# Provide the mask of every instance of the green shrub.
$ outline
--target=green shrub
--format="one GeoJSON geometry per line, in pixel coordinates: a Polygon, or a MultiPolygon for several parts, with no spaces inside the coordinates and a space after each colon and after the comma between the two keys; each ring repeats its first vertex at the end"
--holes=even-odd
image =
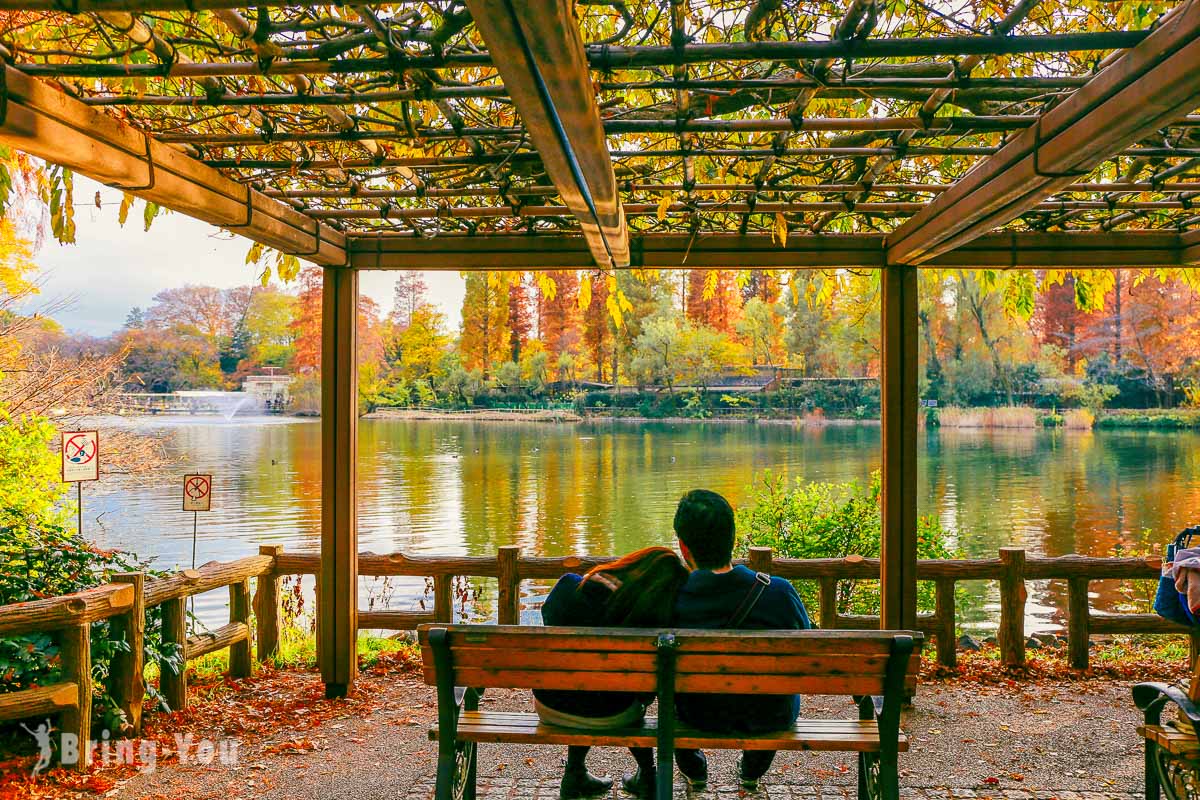
{"type": "MultiPolygon", "coordinates": [[[[744,555],[751,546],[771,547],[777,556],[792,558],[839,558],[854,554],[866,557],[879,557],[882,528],[880,505],[881,479],[879,471],[872,474],[870,484],[864,487],[858,483],[805,483],[798,478],[793,482],[768,470],[755,477],[748,500],[742,503],[738,513],[739,545],[744,555]]],[[[838,585],[837,602],[839,614],[878,614],[880,602],[878,581],[841,580],[838,585]]],[[[949,544],[949,534],[934,517],[924,516],[918,522],[918,558],[933,559],[951,558],[957,555],[949,544]]],[[[796,581],[797,588],[807,606],[816,609],[817,589],[815,581],[796,581]]],[[[918,586],[918,607],[923,610],[932,610],[934,603],[934,587],[921,582],[918,586]]]]}
{"type": "MultiPolygon", "coordinates": [[[[122,551],[98,549],[77,535],[53,524],[30,524],[0,528],[0,605],[24,602],[68,594],[108,583],[114,574],[135,571],[157,574],[147,570],[147,564],[122,551]]],[[[58,645],[51,633],[37,633],[0,639],[0,694],[55,682],[62,679],[58,645]]],[[[104,730],[119,731],[125,722],[124,716],[104,689],[112,659],[117,653],[128,652],[128,644],[122,640],[114,640],[109,622],[105,620],[91,625],[92,674],[96,691],[92,710],[104,730]]],[[[144,646],[146,663],[166,661],[177,669],[183,664],[178,646],[164,643],[161,636],[161,612],[157,608],[147,611],[144,646]]],[[[147,687],[153,698],[162,699],[152,687],[147,687]]]]}
{"type": "Polygon", "coordinates": [[[1200,428],[1200,409],[1150,409],[1142,411],[1131,410],[1107,411],[1096,418],[1095,427],[1108,429],[1123,428],[1173,430],[1200,428]]]}

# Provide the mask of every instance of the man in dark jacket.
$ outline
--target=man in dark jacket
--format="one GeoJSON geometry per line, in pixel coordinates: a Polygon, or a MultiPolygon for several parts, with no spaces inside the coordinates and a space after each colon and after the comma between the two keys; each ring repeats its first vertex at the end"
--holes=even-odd
{"type": "MultiPolygon", "coordinates": [[[[754,630],[811,628],[807,611],[791,583],[776,577],[763,583],[751,569],[731,565],[735,538],[734,510],[720,494],[705,490],[692,490],[681,499],[674,518],[674,528],[683,557],[693,571],[678,595],[675,608],[676,626],[683,628],[730,628],[754,630]]],[[[676,706],[679,719],[698,729],[724,733],[759,733],[789,729],[798,717],[800,704],[798,695],[694,695],[678,694],[676,706]]],[[[739,762],[739,780],[745,788],[753,790],[772,763],[775,751],[744,751],[739,762]]],[[[702,750],[676,750],[676,764],[694,790],[702,789],[707,783],[707,762],[702,750]]]]}

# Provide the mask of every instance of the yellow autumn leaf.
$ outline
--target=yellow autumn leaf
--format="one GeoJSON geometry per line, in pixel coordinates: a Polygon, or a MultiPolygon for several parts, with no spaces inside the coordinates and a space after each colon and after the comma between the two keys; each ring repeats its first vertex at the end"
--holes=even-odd
{"type": "Polygon", "coordinates": [[[118,218],[119,225],[123,226],[126,222],[134,201],[134,196],[130,194],[124,193],[119,207],[118,218]]]}
{"type": "Polygon", "coordinates": [[[777,212],[775,216],[774,229],[774,237],[778,242],[780,246],[786,246],[788,235],[788,225],[785,214],[781,212],[777,212]]]}
{"type": "Polygon", "coordinates": [[[257,264],[261,259],[263,252],[263,246],[261,243],[255,242],[251,246],[246,256],[245,263],[248,264],[257,264]]]}
{"type": "Polygon", "coordinates": [[[557,285],[547,272],[539,271],[534,274],[540,291],[546,300],[553,300],[557,293],[557,285]]]}
{"type": "Polygon", "coordinates": [[[658,221],[664,221],[673,199],[672,193],[668,192],[662,192],[660,196],[656,214],[658,221]]]}
{"type": "Polygon", "coordinates": [[[592,287],[590,274],[585,273],[581,278],[579,283],[577,301],[579,310],[585,310],[590,307],[592,298],[592,287]]]}

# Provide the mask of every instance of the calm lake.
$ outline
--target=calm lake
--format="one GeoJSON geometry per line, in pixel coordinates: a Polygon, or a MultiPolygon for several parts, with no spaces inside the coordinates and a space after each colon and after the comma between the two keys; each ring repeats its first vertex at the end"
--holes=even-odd
{"type": "MultiPolygon", "coordinates": [[[[880,428],[876,425],[694,424],[552,423],[362,420],[360,436],[360,550],[417,554],[492,554],[499,545],[516,544],[532,554],[620,553],[653,543],[670,543],[674,502],[689,488],[708,487],[739,503],[756,473],[767,468],[808,481],[866,481],[879,464],[880,428]]],[[[1004,545],[1024,545],[1031,554],[1113,554],[1115,548],[1157,546],[1200,518],[1200,435],[1192,433],[932,430],[925,434],[919,469],[921,514],[936,514],[966,554],[990,558],[1004,545]]],[[[280,544],[292,550],[318,549],[320,516],[319,424],[279,417],[226,420],[189,417],[113,421],[166,436],[179,460],[178,475],[150,484],[103,482],[85,487],[85,534],[104,546],[131,549],[166,569],[191,565],[193,515],[180,511],[183,472],[214,473],[214,511],[199,516],[196,564],[254,554],[260,544],[280,544]]],[[[395,608],[413,608],[425,589],[420,581],[364,581],[364,595],[395,608]]],[[[1060,588],[1034,586],[1028,610],[1036,626],[1052,627],[1063,592],[1060,588]]],[[[224,591],[201,597],[197,609],[209,623],[223,618],[224,591]]],[[[980,584],[983,599],[967,628],[985,631],[995,611],[987,588],[980,584]]],[[[1097,607],[1112,607],[1118,596],[1100,587],[1097,607]]],[[[541,587],[528,587],[530,607],[535,607],[541,587]]]]}

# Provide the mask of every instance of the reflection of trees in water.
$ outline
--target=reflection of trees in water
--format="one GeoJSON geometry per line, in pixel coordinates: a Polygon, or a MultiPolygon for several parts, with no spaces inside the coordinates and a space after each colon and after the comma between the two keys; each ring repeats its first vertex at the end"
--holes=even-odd
{"type": "MultiPolygon", "coordinates": [[[[927,496],[944,525],[961,533],[959,545],[974,557],[995,557],[998,548],[1011,543],[1028,547],[1030,554],[1053,556],[1076,553],[1098,556],[1157,554],[1178,530],[1200,518],[1200,458],[1195,447],[1200,437],[1187,433],[945,430],[931,435],[926,461],[927,496]]],[[[1091,585],[1093,607],[1103,610],[1144,610],[1150,582],[1097,581],[1091,585]]],[[[1041,621],[1063,622],[1066,604],[1065,581],[1030,584],[1030,613],[1041,621]]],[[[989,617],[986,607],[995,603],[995,586],[988,586],[983,611],[966,613],[980,620],[989,617]]]]}
{"type": "MultiPolygon", "coordinates": [[[[792,478],[826,481],[865,480],[880,461],[878,426],[802,426],[767,424],[546,424],[366,421],[360,426],[360,538],[364,550],[492,555],[500,544],[518,544],[529,554],[618,553],[672,540],[671,521],[676,500],[688,489],[704,485],[740,502],[754,474],[768,468],[792,478]]],[[[1031,555],[1112,555],[1119,545],[1127,555],[1160,548],[1181,528],[1200,520],[1200,434],[1174,432],[979,431],[930,429],[922,436],[920,513],[934,514],[958,537],[954,544],[971,557],[995,558],[1000,547],[1013,544],[1027,547],[1031,555]]],[[[233,490],[221,512],[210,519],[210,536],[224,540],[222,558],[247,554],[269,540],[293,548],[317,546],[320,526],[320,430],[314,423],[254,427],[180,426],[177,440],[180,451],[202,463],[209,453],[229,462],[220,484],[233,490]]],[[[995,584],[967,583],[960,617],[970,625],[993,617],[997,599],[995,584]]],[[[1030,606],[1044,622],[1058,618],[1067,601],[1064,583],[1031,584],[1030,606]]],[[[1129,590],[1113,582],[1093,583],[1093,606],[1109,611],[1130,603],[1129,590]]],[[[164,523],[140,509],[159,500],[140,502],[138,524],[150,530],[174,523],[177,511],[164,523]]],[[[157,552],[144,534],[128,533],[128,545],[150,554],[157,552]]],[[[486,602],[494,601],[494,587],[485,582],[486,602]]],[[[176,508],[174,484],[168,488],[171,509],[176,508]]]]}

